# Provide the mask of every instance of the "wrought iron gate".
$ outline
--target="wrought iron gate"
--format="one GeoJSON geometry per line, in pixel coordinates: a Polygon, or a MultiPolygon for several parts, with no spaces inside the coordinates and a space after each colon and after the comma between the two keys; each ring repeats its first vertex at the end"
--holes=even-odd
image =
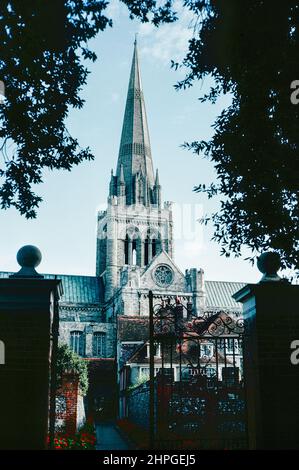
{"type": "Polygon", "coordinates": [[[243,355],[243,323],[241,319],[236,319],[224,312],[219,312],[210,316],[196,317],[192,311],[192,304],[183,305],[177,298],[176,301],[155,299],[151,292],[150,299],[150,417],[151,447],[157,449],[243,449],[247,447],[246,417],[244,386],[243,355]]]}

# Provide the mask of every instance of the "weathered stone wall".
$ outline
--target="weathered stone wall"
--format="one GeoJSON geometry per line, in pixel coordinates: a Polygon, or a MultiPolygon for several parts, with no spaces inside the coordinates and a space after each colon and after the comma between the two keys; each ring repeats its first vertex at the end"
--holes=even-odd
{"type": "MultiPolygon", "coordinates": [[[[105,301],[109,300],[115,293],[115,291],[120,285],[120,273],[124,263],[124,241],[128,232],[135,231],[143,243],[149,231],[161,239],[161,248],[167,251],[171,258],[173,254],[172,231],[172,212],[171,205],[165,203],[164,208],[159,211],[157,207],[133,206],[126,206],[118,203],[117,197],[110,198],[106,212],[100,212],[98,216],[97,245],[97,260],[96,267],[97,275],[100,275],[106,267],[104,276],[105,290],[105,301]]],[[[144,248],[142,245],[142,253],[144,248]]]]}
{"type": "Polygon", "coordinates": [[[84,344],[84,352],[83,357],[94,357],[93,344],[93,335],[96,333],[101,332],[105,334],[105,353],[104,357],[110,358],[115,356],[115,325],[112,323],[92,323],[80,321],[61,321],[59,327],[59,342],[62,344],[66,344],[70,345],[70,337],[71,331],[78,331],[82,332],[83,336],[84,344]]]}

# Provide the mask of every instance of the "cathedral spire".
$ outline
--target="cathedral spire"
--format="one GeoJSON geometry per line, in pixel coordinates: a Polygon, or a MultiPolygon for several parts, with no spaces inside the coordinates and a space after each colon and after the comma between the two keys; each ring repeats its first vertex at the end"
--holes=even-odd
{"type": "MultiPolygon", "coordinates": [[[[123,168],[123,176],[126,186],[127,204],[132,204],[137,203],[135,192],[135,175],[140,172],[146,180],[150,193],[155,185],[149,135],[146,112],[141,80],[138,55],[137,40],[135,36],[133,57],[132,61],[125,111],[119,153],[116,176],[121,178],[121,168],[123,168]]],[[[147,196],[140,199],[147,203],[152,201],[147,201],[147,196]]]]}

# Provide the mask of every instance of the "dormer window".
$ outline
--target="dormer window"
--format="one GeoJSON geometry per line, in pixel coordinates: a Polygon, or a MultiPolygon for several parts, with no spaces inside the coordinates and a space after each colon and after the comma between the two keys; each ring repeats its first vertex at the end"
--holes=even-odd
{"type": "MultiPolygon", "coordinates": [[[[159,343],[155,343],[154,346],[154,357],[159,358],[161,358],[161,344],[159,343]]],[[[151,344],[147,343],[147,353],[146,357],[149,358],[150,356],[150,345],[151,344]]]]}

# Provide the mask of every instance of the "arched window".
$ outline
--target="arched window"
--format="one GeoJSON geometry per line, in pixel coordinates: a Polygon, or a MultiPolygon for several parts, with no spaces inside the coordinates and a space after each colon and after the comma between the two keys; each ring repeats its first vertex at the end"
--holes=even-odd
{"type": "Polygon", "coordinates": [[[149,252],[150,240],[148,236],[147,236],[144,242],[144,264],[145,266],[148,265],[149,261],[149,252]]]}
{"type": "Polygon", "coordinates": [[[141,244],[140,233],[137,227],[129,227],[124,243],[124,264],[131,265],[141,265],[141,244]]]}
{"type": "Polygon", "coordinates": [[[152,241],[152,257],[154,257],[157,253],[157,242],[156,238],[153,238],[152,241]]]}
{"type": "Polygon", "coordinates": [[[132,242],[132,265],[136,266],[137,262],[137,241],[135,238],[132,242]]]}
{"type": "Polygon", "coordinates": [[[161,250],[161,240],[160,235],[158,232],[154,231],[154,232],[149,229],[147,232],[147,235],[144,241],[144,264],[145,266],[149,264],[151,262],[152,258],[156,256],[161,250]]]}
{"type": "Polygon", "coordinates": [[[129,264],[129,238],[127,233],[125,240],[125,246],[124,250],[125,254],[125,263],[123,264],[129,264]]]}
{"type": "Polygon", "coordinates": [[[106,353],[106,334],[103,332],[95,332],[93,335],[93,353],[94,357],[105,357],[106,353]]]}
{"type": "Polygon", "coordinates": [[[82,356],[84,355],[84,337],[82,332],[80,331],[71,331],[70,334],[70,346],[73,351],[79,355],[82,356]]]}

